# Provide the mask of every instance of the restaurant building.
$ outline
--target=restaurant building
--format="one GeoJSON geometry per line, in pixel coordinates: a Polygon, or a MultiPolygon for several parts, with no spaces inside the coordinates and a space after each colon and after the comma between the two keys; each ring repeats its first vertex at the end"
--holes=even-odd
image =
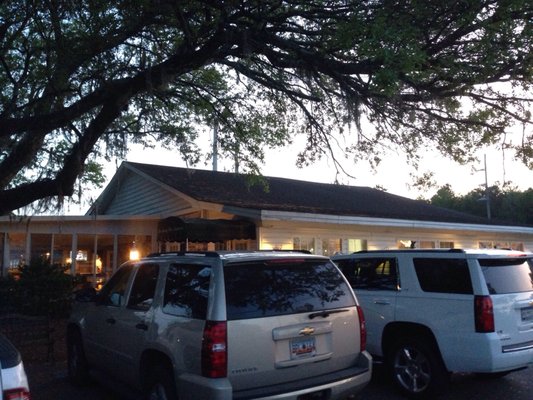
{"type": "Polygon", "coordinates": [[[512,225],[429,205],[425,202],[398,196],[374,188],[318,183],[271,177],[258,178],[240,174],[127,162],[123,162],[110,182],[84,216],[0,216],[0,271],[3,276],[35,257],[47,257],[51,262],[66,265],[71,273],[105,278],[123,262],[155,252],[174,251],[301,249],[324,255],[374,249],[419,248],[510,248],[524,250],[533,250],[533,227],[512,225]]]}

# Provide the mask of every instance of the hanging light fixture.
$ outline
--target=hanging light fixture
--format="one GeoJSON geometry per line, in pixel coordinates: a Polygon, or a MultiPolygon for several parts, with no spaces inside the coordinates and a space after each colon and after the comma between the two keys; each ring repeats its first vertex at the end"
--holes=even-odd
{"type": "Polygon", "coordinates": [[[129,255],[129,259],[132,260],[138,260],[140,257],[140,253],[139,251],[136,247],[135,241],[133,241],[132,246],[130,249],[129,255]]]}

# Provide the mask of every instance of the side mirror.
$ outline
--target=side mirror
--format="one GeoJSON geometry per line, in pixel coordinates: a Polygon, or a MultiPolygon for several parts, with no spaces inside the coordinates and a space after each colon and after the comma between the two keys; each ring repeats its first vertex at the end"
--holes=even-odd
{"type": "Polygon", "coordinates": [[[89,287],[87,288],[83,288],[75,291],[74,294],[74,300],[78,302],[92,302],[96,301],[97,296],[97,292],[93,287],[89,287]]]}

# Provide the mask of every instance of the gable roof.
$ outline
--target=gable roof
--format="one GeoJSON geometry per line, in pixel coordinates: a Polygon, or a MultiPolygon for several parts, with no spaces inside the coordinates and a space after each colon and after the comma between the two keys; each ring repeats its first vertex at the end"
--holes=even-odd
{"type": "Polygon", "coordinates": [[[219,204],[229,207],[235,207],[256,210],[264,210],[379,218],[424,221],[463,223],[472,224],[493,224],[488,219],[431,205],[419,200],[414,200],[367,187],[319,183],[273,177],[263,177],[254,184],[250,176],[232,173],[127,162],[123,162],[117,174],[124,168],[146,175],[151,179],[178,191],[198,201],[219,204]]]}

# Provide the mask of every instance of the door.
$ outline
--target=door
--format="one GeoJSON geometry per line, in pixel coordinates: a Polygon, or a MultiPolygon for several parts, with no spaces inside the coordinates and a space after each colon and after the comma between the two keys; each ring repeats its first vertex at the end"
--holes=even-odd
{"type": "Polygon", "coordinates": [[[115,321],[120,312],[125,306],[125,301],[127,292],[128,284],[133,272],[133,264],[126,264],[118,270],[103,288],[99,294],[97,300],[94,304],[90,304],[85,316],[84,338],[87,348],[87,354],[90,364],[96,365],[100,365],[107,369],[113,361],[112,348],[113,344],[111,342],[115,333],[115,321]]]}
{"type": "Polygon", "coordinates": [[[350,283],[356,294],[357,298],[363,309],[365,317],[367,330],[367,349],[372,355],[382,356],[381,343],[382,332],[387,324],[395,320],[395,311],[398,292],[400,288],[400,284],[396,257],[369,257],[367,258],[348,258],[335,260],[350,283]]]}
{"type": "Polygon", "coordinates": [[[109,345],[112,356],[110,363],[113,367],[116,375],[126,382],[136,381],[140,356],[144,348],[151,326],[153,312],[152,305],[154,301],[159,272],[159,265],[155,263],[140,264],[135,274],[134,278],[126,305],[122,307],[119,313],[109,317],[110,326],[106,340],[109,345]]]}

